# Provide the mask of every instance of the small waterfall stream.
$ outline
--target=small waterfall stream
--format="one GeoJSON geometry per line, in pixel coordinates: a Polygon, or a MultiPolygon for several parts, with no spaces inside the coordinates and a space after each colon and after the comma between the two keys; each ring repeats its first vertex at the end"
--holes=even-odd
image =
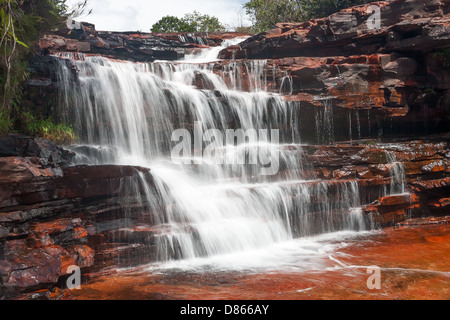
{"type": "MultiPolygon", "coordinates": [[[[360,196],[357,182],[321,181],[314,176],[312,167],[305,158],[297,126],[299,118],[298,103],[284,101],[280,94],[266,92],[267,77],[265,60],[217,62],[215,58],[222,47],[217,47],[177,62],[158,61],[151,63],[137,63],[113,60],[99,56],[60,54],[59,58],[68,59],[77,69],[76,77],[66,63],[60,63],[59,79],[62,84],[63,115],[74,124],[83,144],[75,147],[79,164],[110,164],[137,165],[150,168],[154,185],[143,175],[136,181],[145,191],[149,203],[159,203],[152,208],[156,232],[157,262],[189,261],[199,258],[215,258],[218,265],[226,259],[231,264],[239,265],[231,256],[246,260],[251,266],[275,263],[283,251],[289,258],[286,263],[291,264],[297,242],[297,253],[303,249],[303,263],[307,265],[308,258],[324,249],[310,238],[327,239],[326,233],[341,232],[345,235],[368,229],[367,222],[360,210],[360,196]],[[263,250],[273,258],[256,259],[254,254],[263,250]],[[159,199],[155,200],[151,188],[156,188],[159,199]]],[[[325,111],[316,117],[322,126],[332,126],[331,102],[325,101],[325,111]]],[[[285,89],[290,87],[289,78],[283,78],[285,89]]],[[[328,141],[333,139],[329,131],[323,139],[328,141]]],[[[234,41],[228,41],[223,46],[229,46],[234,41]]]]}

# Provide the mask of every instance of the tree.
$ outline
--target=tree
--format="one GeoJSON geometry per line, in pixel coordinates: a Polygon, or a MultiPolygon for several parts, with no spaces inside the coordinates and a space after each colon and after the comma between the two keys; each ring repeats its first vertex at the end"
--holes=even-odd
{"type": "Polygon", "coordinates": [[[303,0],[303,6],[306,14],[306,18],[308,19],[325,17],[346,8],[371,2],[374,0],[317,0],[309,1],[303,0]]]}
{"type": "Polygon", "coordinates": [[[184,16],[182,20],[189,24],[197,32],[217,32],[224,31],[224,26],[222,25],[217,17],[204,14],[203,15],[196,11],[192,12],[194,13],[189,13],[184,16]]]}
{"type": "Polygon", "coordinates": [[[314,18],[319,18],[324,17],[348,7],[370,2],[372,0],[251,0],[244,4],[244,8],[249,16],[253,24],[253,32],[262,32],[274,28],[276,23],[281,22],[302,22],[314,18]]]}
{"type": "Polygon", "coordinates": [[[180,19],[174,16],[166,16],[162,18],[152,26],[151,31],[154,32],[166,33],[177,32],[212,32],[223,31],[225,28],[220,22],[217,17],[211,16],[194,11],[193,13],[187,13],[184,17],[180,19]]]}
{"type": "Polygon", "coordinates": [[[164,33],[181,32],[192,32],[196,31],[194,27],[185,21],[174,16],[165,16],[152,26],[151,31],[152,32],[164,33]]]}
{"type": "Polygon", "coordinates": [[[253,24],[252,29],[257,33],[274,28],[276,23],[281,22],[293,22],[303,20],[304,16],[303,10],[302,1],[298,0],[251,0],[243,5],[253,24]]]}

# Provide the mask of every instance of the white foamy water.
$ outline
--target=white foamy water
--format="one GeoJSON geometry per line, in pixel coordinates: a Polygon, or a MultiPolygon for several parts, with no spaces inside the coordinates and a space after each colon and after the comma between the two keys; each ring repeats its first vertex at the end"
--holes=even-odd
{"type": "Polygon", "coordinates": [[[264,248],[229,254],[216,255],[208,257],[179,260],[170,261],[162,264],[155,264],[149,265],[147,270],[153,273],[160,273],[171,272],[179,270],[186,270],[192,272],[219,272],[234,271],[255,273],[262,272],[300,272],[318,270],[323,270],[326,268],[335,268],[340,266],[332,260],[334,255],[341,255],[339,250],[351,244],[351,241],[357,237],[366,236],[372,232],[341,231],[339,232],[329,233],[312,237],[305,237],[276,243],[264,248]]]}
{"type": "Polygon", "coordinates": [[[249,37],[239,37],[235,38],[228,39],[223,41],[220,46],[204,49],[199,52],[186,55],[183,61],[185,63],[208,63],[218,61],[218,56],[221,51],[226,48],[230,46],[236,45],[242,42],[249,37]]]}

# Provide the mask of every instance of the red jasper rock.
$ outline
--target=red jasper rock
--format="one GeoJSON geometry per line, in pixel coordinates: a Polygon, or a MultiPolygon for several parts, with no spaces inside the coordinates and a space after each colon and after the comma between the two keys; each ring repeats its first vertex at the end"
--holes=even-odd
{"type": "Polygon", "coordinates": [[[406,195],[396,195],[384,197],[380,198],[380,202],[382,206],[392,206],[399,205],[410,204],[411,202],[411,196],[408,194],[404,194],[406,195]]]}

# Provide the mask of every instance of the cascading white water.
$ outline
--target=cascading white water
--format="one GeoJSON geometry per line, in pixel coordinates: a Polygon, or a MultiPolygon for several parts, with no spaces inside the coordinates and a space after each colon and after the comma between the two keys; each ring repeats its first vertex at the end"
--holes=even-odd
{"type": "Polygon", "coordinates": [[[222,41],[224,42],[220,46],[212,47],[208,49],[204,49],[198,53],[192,53],[185,56],[183,62],[188,63],[207,63],[219,60],[218,57],[220,51],[227,47],[235,45],[245,40],[248,37],[236,37],[238,38],[233,38],[222,41]]]}
{"type": "MultiPolygon", "coordinates": [[[[279,95],[266,92],[266,60],[203,63],[218,53],[222,46],[196,56],[189,56],[185,61],[173,62],[136,63],[111,60],[103,57],[78,55],[76,60],[68,54],[59,57],[71,60],[78,71],[75,81],[71,70],[62,62],[59,74],[65,108],[63,112],[75,125],[84,145],[73,147],[79,154],[77,159],[82,163],[108,163],[145,166],[150,168],[163,208],[156,219],[160,231],[157,238],[158,260],[187,259],[245,252],[267,247],[300,237],[349,229],[365,230],[364,220],[359,210],[359,191],[356,182],[336,182],[332,184],[315,180],[310,166],[305,159],[295,125],[298,121],[297,104],[283,100],[279,95]],[[176,129],[185,129],[195,133],[195,128],[203,130],[214,129],[224,132],[229,129],[256,130],[280,130],[276,140],[270,134],[265,139],[249,134],[237,144],[215,141],[215,154],[198,151],[208,144],[203,140],[178,162],[171,158],[171,151],[176,143],[172,135],[176,129]],[[271,175],[260,175],[265,165],[259,163],[229,164],[228,157],[240,152],[248,158],[253,153],[276,155],[279,163],[278,172],[271,175]]],[[[156,196],[149,189],[145,177],[141,176],[138,183],[144,185],[148,199],[156,196]]],[[[326,113],[323,121],[331,121],[326,113]]]]}

